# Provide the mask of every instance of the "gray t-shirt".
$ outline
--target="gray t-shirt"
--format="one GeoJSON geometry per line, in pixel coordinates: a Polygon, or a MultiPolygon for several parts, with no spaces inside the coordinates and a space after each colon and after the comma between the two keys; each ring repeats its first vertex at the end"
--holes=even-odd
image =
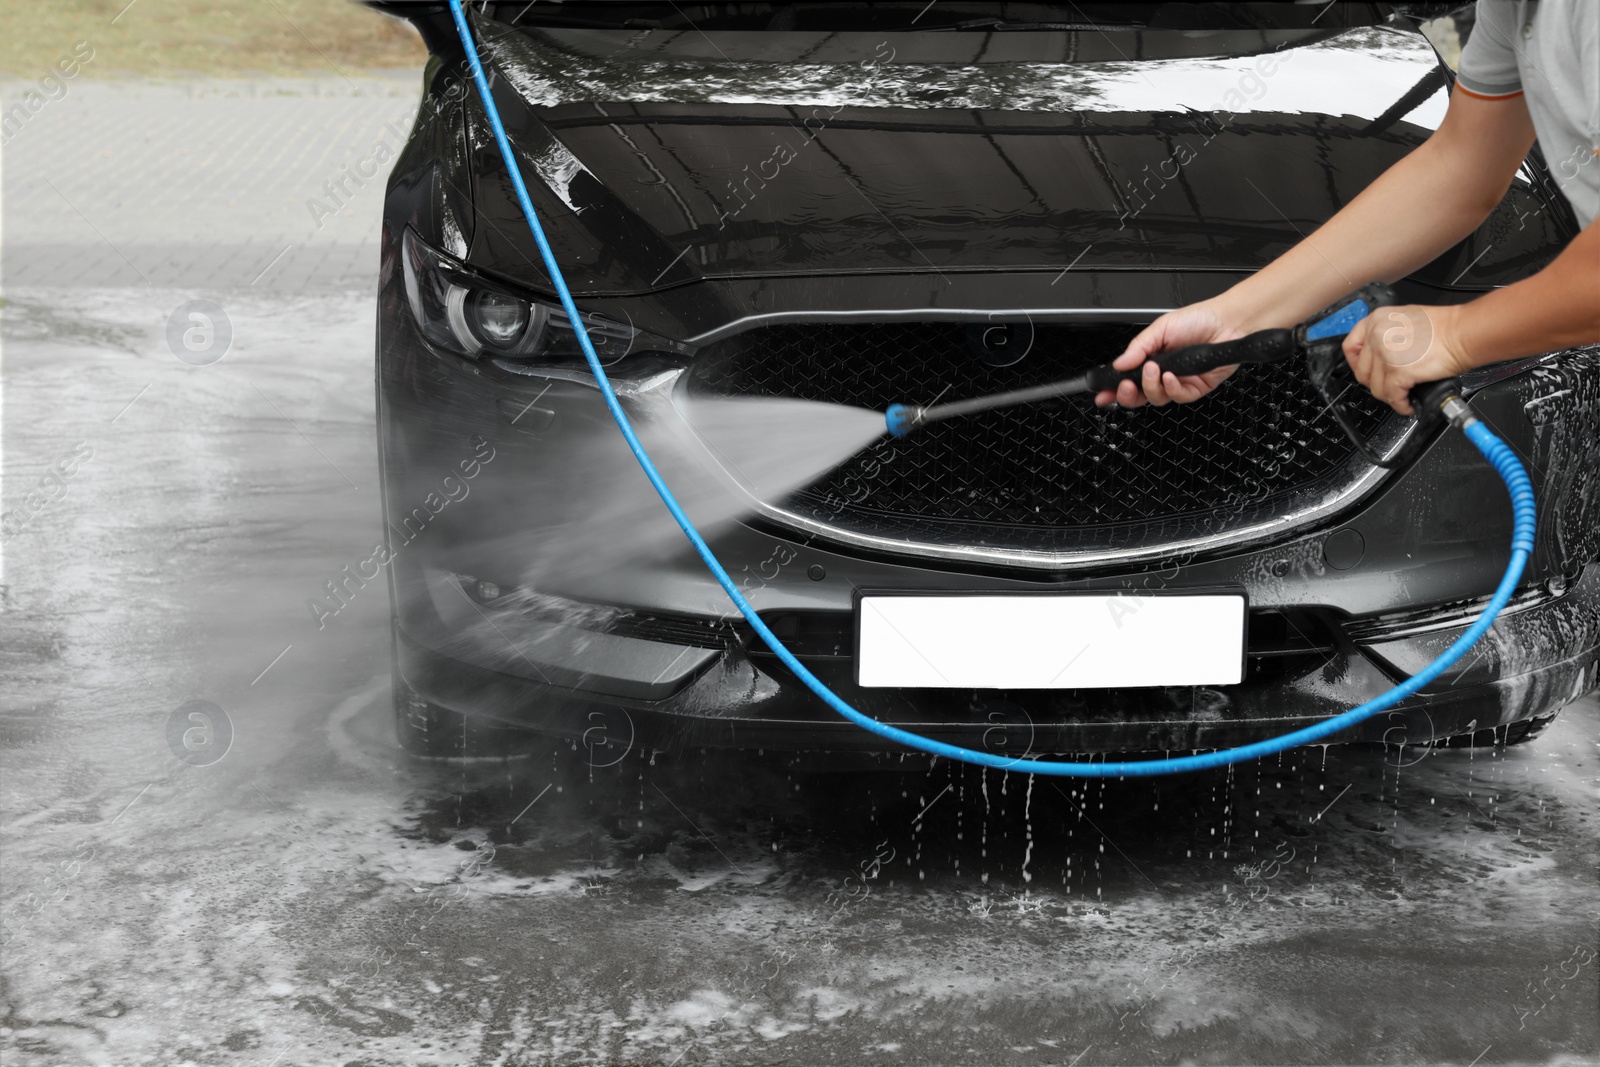
{"type": "Polygon", "coordinates": [[[1476,24],[1460,56],[1459,87],[1474,95],[1498,100],[1523,92],[1539,144],[1552,173],[1583,227],[1592,222],[1600,208],[1600,0],[1476,0],[1476,24]]]}

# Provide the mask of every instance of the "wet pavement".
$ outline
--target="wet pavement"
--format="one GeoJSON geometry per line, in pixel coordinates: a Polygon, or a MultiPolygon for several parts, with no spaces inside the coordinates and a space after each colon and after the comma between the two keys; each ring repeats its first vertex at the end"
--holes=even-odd
{"type": "Polygon", "coordinates": [[[390,724],[386,593],[374,582],[321,630],[305,602],[380,538],[371,377],[376,190],[337,226],[312,227],[303,204],[344,163],[367,158],[405,92],[377,83],[269,94],[250,120],[313,160],[262,172],[272,154],[242,146],[207,163],[208,183],[254,177],[281,226],[215,202],[160,193],[190,171],[126,165],[103,140],[138,119],[173,145],[227,111],[205,104],[230,86],[73,91],[5,147],[4,510],[26,512],[3,548],[0,674],[4,1062],[17,1065],[650,1064],[1592,1063],[1600,1052],[1599,704],[1591,694],[1527,746],[1473,750],[1303,750],[1260,765],[1157,783],[1076,783],[895,763],[871,772],[803,773],[768,755],[666,755],[564,744],[517,762],[421,763],[398,752],[390,724]],[[221,308],[229,343],[173,344],[168,319],[195,299],[221,308]]]}

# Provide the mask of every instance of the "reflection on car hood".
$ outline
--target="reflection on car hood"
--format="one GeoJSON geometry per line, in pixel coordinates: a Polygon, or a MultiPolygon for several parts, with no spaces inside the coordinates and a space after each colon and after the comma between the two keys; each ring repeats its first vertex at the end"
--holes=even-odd
{"type": "Polygon", "coordinates": [[[485,35],[486,48],[525,101],[540,107],[589,102],[740,104],[780,103],[797,107],[928,107],[1036,112],[1093,110],[1152,111],[1181,107],[1210,111],[1344,114],[1373,119],[1394,104],[1396,84],[1404,91],[1437,64],[1431,49],[1418,35],[1381,25],[1328,34],[1282,31],[966,34],[822,34],[771,32],[697,35],[581,30],[503,31],[485,35]]]}
{"type": "MultiPolygon", "coordinates": [[[[1444,81],[1433,52],[1419,35],[1380,26],[1338,32],[906,34],[678,33],[574,30],[514,30],[483,20],[484,50],[501,109],[557,255],[577,292],[629,292],[717,276],[898,271],[942,276],[975,269],[1256,268],[1324,220],[1430,132],[1444,112],[1444,81]]],[[[544,276],[492,141],[480,125],[472,135],[478,220],[470,259],[538,285],[544,276]]]]}

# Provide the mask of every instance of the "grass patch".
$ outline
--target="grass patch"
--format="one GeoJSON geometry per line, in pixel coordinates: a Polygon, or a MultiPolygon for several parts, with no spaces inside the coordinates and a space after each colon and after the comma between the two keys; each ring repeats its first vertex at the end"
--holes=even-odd
{"type": "Polygon", "coordinates": [[[0,75],[36,79],[46,73],[81,40],[93,49],[93,58],[81,66],[81,77],[216,75],[349,75],[375,68],[420,68],[426,59],[426,49],[408,25],[349,0],[135,0],[130,7],[126,0],[8,0],[0,5],[0,75]]]}

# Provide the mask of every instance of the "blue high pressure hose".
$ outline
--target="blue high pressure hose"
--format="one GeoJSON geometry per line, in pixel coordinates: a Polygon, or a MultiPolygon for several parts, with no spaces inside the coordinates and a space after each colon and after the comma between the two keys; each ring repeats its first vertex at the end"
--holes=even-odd
{"type": "MultiPolygon", "coordinates": [[[[1210,769],[1281,752],[1294,747],[1315,743],[1366,720],[1423,689],[1456,663],[1487,631],[1512,596],[1533,549],[1536,514],[1533,491],[1526,472],[1510,448],[1478,420],[1467,416],[1462,430],[1505,481],[1515,513],[1511,557],[1503,577],[1483,612],[1441,655],[1414,676],[1364,704],[1312,726],[1270,739],[1234,748],[1180,757],[1132,762],[1065,762],[998,756],[930,739],[879,721],[855,709],[811,673],[778,639],[743,595],[681,507],[638,438],[584,329],[574,331],[609,411],[648,479],[713,576],[767,646],[801,682],[844,718],[885,739],[925,753],[980,766],[1050,776],[1096,778],[1150,777],[1210,769]]],[[[577,326],[582,320],[537,217],[494,102],[460,0],[448,0],[485,111],[522,210],[569,321],[577,326]]]]}

